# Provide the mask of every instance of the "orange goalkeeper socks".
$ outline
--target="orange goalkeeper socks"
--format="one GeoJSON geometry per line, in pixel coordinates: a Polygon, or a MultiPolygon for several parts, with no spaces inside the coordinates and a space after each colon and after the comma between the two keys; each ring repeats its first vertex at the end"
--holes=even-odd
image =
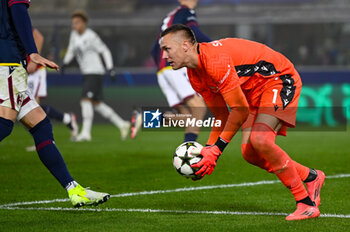
{"type": "Polygon", "coordinates": [[[292,161],[302,181],[305,181],[309,175],[310,171],[310,168],[309,168],[294,161],[292,161]]]}
{"type": "MultiPolygon", "coordinates": [[[[294,197],[297,202],[309,196],[296,169],[295,164],[285,151],[282,150],[279,146],[275,144],[276,133],[271,127],[264,123],[255,123],[252,129],[250,140],[253,147],[256,152],[269,163],[271,169],[277,176],[286,187],[290,190],[294,197]]],[[[298,166],[301,170],[301,167],[297,165],[298,166]]],[[[304,171],[302,174],[304,175],[304,171]]]]}
{"type": "MultiPolygon", "coordinates": [[[[254,149],[250,143],[246,144],[241,144],[241,151],[244,159],[251,164],[252,164],[266,170],[266,171],[271,172],[272,172],[272,170],[268,162],[257,153],[254,149]]],[[[292,161],[298,173],[298,174],[302,181],[305,181],[308,177],[310,172],[309,168],[305,166],[300,164],[293,160],[294,161],[292,161]]]]}

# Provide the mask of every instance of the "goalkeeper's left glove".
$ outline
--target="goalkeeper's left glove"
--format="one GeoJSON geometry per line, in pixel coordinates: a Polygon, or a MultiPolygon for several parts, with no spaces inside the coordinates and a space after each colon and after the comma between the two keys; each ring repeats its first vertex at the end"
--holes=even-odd
{"type": "Polygon", "coordinates": [[[117,72],[113,69],[107,70],[107,73],[106,73],[109,78],[110,78],[111,82],[115,82],[116,80],[117,72]]]}

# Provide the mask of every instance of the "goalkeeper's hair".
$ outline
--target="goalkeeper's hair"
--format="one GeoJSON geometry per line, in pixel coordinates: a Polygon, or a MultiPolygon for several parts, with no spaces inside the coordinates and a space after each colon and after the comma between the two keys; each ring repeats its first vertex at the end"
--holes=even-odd
{"type": "Polygon", "coordinates": [[[161,33],[161,37],[163,37],[168,34],[182,32],[182,35],[187,39],[193,44],[194,44],[197,42],[195,36],[193,32],[188,26],[181,24],[175,24],[169,27],[161,33]]]}
{"type": "Polygon", "coordinates": [[[87,13],[83,10],[77,10],[73,12],[71,16],[71,18],[73,18],[78,17],[82,19],[85,23],[88,22],[88,17],[87,13]]]}

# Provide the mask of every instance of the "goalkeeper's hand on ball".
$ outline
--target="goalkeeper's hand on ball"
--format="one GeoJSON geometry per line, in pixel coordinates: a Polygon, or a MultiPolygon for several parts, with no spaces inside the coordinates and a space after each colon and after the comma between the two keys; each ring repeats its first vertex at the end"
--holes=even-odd
{"type": "Polygon", "coordinates": [[[201,175],[201,177],[205,177],[203,176],[207,174],[209,175],[212,173],[216,165],[217,160],[222,153],[218,146],[217,145],[213,145],[211,146],[203,147],[198,154],[192,153],[194,155],[202,155],[203,157],[201,161],[195,164],[191,165],[192,168],[201,168],[194,174],[198,175],[201,175]]]}

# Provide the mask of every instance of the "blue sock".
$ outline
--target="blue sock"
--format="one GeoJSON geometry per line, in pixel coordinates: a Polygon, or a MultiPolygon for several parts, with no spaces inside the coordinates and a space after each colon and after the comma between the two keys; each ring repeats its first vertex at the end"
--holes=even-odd
{"type": "Polygon", "coordinates": [[[38,155],[43,164],[47,167],[52,174],[60,183],[64,188],[72,181],[75,181],[71,176],[61,155],[55,144],[52,131],[52,126],[47,116],[45,119],[40,122],[34,127],[30,131],[34,139],[38,155]]]}
{"type": "Polygon", "coordinates": [[[58,111],[52,107],[48,105],[41,105],[42,108],[46,113],[49,117],[50,118],[57,120],[61,122],[63,122],[64,114],[58,111]]]}
{"type": "Polygon", "coordinates": [[[186,133],[185,135],[184,142],[192,141],[196,141],[198,136],[197,134],[191,133],[186,133]]]}
{"type": "Polygon", "coordinates": [[[0,142],[9,135],[10,135],[14,125],[14,123],[10,120],[0,117],[0,142]]]}

